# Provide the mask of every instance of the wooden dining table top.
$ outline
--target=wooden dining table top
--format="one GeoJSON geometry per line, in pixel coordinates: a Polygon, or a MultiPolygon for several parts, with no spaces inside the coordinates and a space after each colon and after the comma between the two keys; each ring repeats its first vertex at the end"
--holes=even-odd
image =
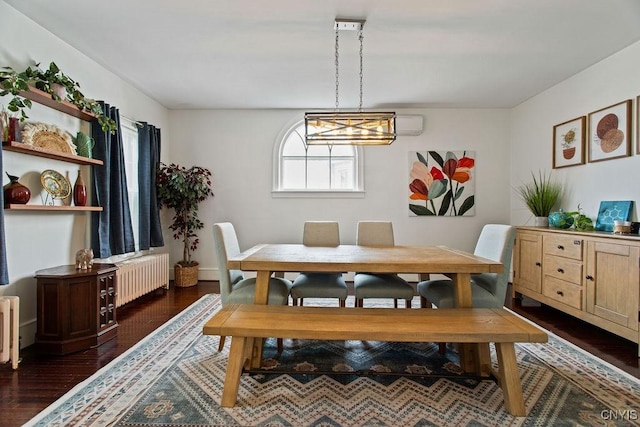
{"type": "Polygon", "coordinates": [[[329,272],[342,271],[347,272],[364,271],[372,273],[439,273],[446,274],[469,273],[473,274],[484,273],[499,273],[504,270],[501,263],[461,251],[442,246],[376,246],[342,245],[334,247],[317,247],[298,244],[259,244],[228,259],[228,268],[246,271],[272,271],[329,272]]]}

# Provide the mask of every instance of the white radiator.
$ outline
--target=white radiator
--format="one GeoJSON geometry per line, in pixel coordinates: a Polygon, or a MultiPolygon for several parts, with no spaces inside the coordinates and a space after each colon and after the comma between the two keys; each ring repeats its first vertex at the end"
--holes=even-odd
{"type": "Polygon", "coordinates": [[[7,362],[11,361],[13,369],[17,369],[19,361],[19,297],[15,296],[0,297],[0,362],[7,362]]]}
{"type": "Polygon", "coordinates": [[[169,253],[163,253],[161,254],[151,254],[116,262],[118,269],[116,274],[118,291],[116,301],[116,306],[119,307],[143,295],[162,287],[168,288],[169,284],[169,253]]]}

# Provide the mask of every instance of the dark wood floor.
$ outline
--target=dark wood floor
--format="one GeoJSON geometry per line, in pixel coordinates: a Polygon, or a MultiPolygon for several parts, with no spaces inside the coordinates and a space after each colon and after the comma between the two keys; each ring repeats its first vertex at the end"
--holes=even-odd
{"type": "MultiPolygon", "coordinates": [[[[20,426],[41,411],[74,386],[94,373],[200,297],[205,294],[219,291],[218,282],[200,282],[198,286],[187,288],[172,288],[169,292],[149,295],[118,309],[118,337],[98,348],[60,357],[44,356],[37,355],[32,346],[21,351],[22,361],[17,371],[12,370],[10,364],[0,365],[0,426],[20,426]]],[[[638,349],[637,345],[548,307],[525,300],[524,304],[508,301],[507,306],[551,331],[636,377],[640,378],[640,371],[637,355],[638,349]]]]}

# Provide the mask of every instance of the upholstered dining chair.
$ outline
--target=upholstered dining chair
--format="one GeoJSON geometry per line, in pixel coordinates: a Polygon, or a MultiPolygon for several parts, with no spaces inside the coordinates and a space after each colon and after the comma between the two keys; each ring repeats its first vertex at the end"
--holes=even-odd
{"type": "MultiPolygon", "coordinates": [[[[213,231],[216,256],[219,272],[219,276],[222,305],[231,304],[253,304],[255,295],[256,277],[246,278],[241,270],[229,270],[227,266],[228,258],[240,254],[240,250],[234,226],[227,222],[214,224],[213,231]]],[[[287,305],[291,286],[291,281],[281,278],[271,277],[269,287],[268,304],[274,304],[287,305]]],[[[224,347],[225,337],[221,335],[218,350],[219,352],[224,347]]],[[[282,341],[278,339],[278,351],[281,351],[282,341]]]]}
{"type": "MultiPolygon", "coordinates": [[[[293,305],[304,305],[304,298],[338,298],[340,307],[344,307],[348,292],[346,283],[341,272],[332,273],[320,272],[303,272],[294,280],[291,290],[291,294],[293,301],[293,305]]],[[[308,221],[304,223],[303,238],[303,244],[307,246],[326,247],[334,247],[340,245],[339,228],[338,223],[333,221],[308,221]]]]}
{"type": "MultiPolygon", "coordinates": [[[[494,224],[487,224],[483,228],[476,244],[474,254],[478,256],[503,263],[504,268],[502,273],[484,273],[471,275],[472,305],[476,308],[500,308],[504,306],[510,270],[515,231],[514,227],[508,225],[494,224]]],[[[454,289],[449,279],[442,280],[429,280],[418,283],[417,288],[421,301],[421,307],[430,308],[432,303],[439,308],[451,308],[455,306],[454,295],[454,289]]],[[[444,345],[440,344],[440,352],[444,353],[444,345]]]]}
{"type": "MultiPolygon", "coordinates": [[[[355,307],[363,307],[364,298],[392,298],[397,309],[397,299],[405,299],[405,308],[411,308],[411,301],[414,295],[414,288],[403,279],[396,274],[374,274],[363,272],[359,272],[354,275],[355,307]]],[[[394,246],[394,239],[392,222],[386,221],[359,221],[357,227],[356,244],[363,246],[394,246]]]]}

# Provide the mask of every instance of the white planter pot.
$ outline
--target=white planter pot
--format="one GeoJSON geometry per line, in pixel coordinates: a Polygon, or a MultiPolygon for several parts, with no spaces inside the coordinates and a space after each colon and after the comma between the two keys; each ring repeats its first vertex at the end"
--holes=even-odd
{"type": "Polygon", "coordinates": [[[548,227],[549,224],[548,217],[535,217],[534,224],[537,227],[548,227]]]}

